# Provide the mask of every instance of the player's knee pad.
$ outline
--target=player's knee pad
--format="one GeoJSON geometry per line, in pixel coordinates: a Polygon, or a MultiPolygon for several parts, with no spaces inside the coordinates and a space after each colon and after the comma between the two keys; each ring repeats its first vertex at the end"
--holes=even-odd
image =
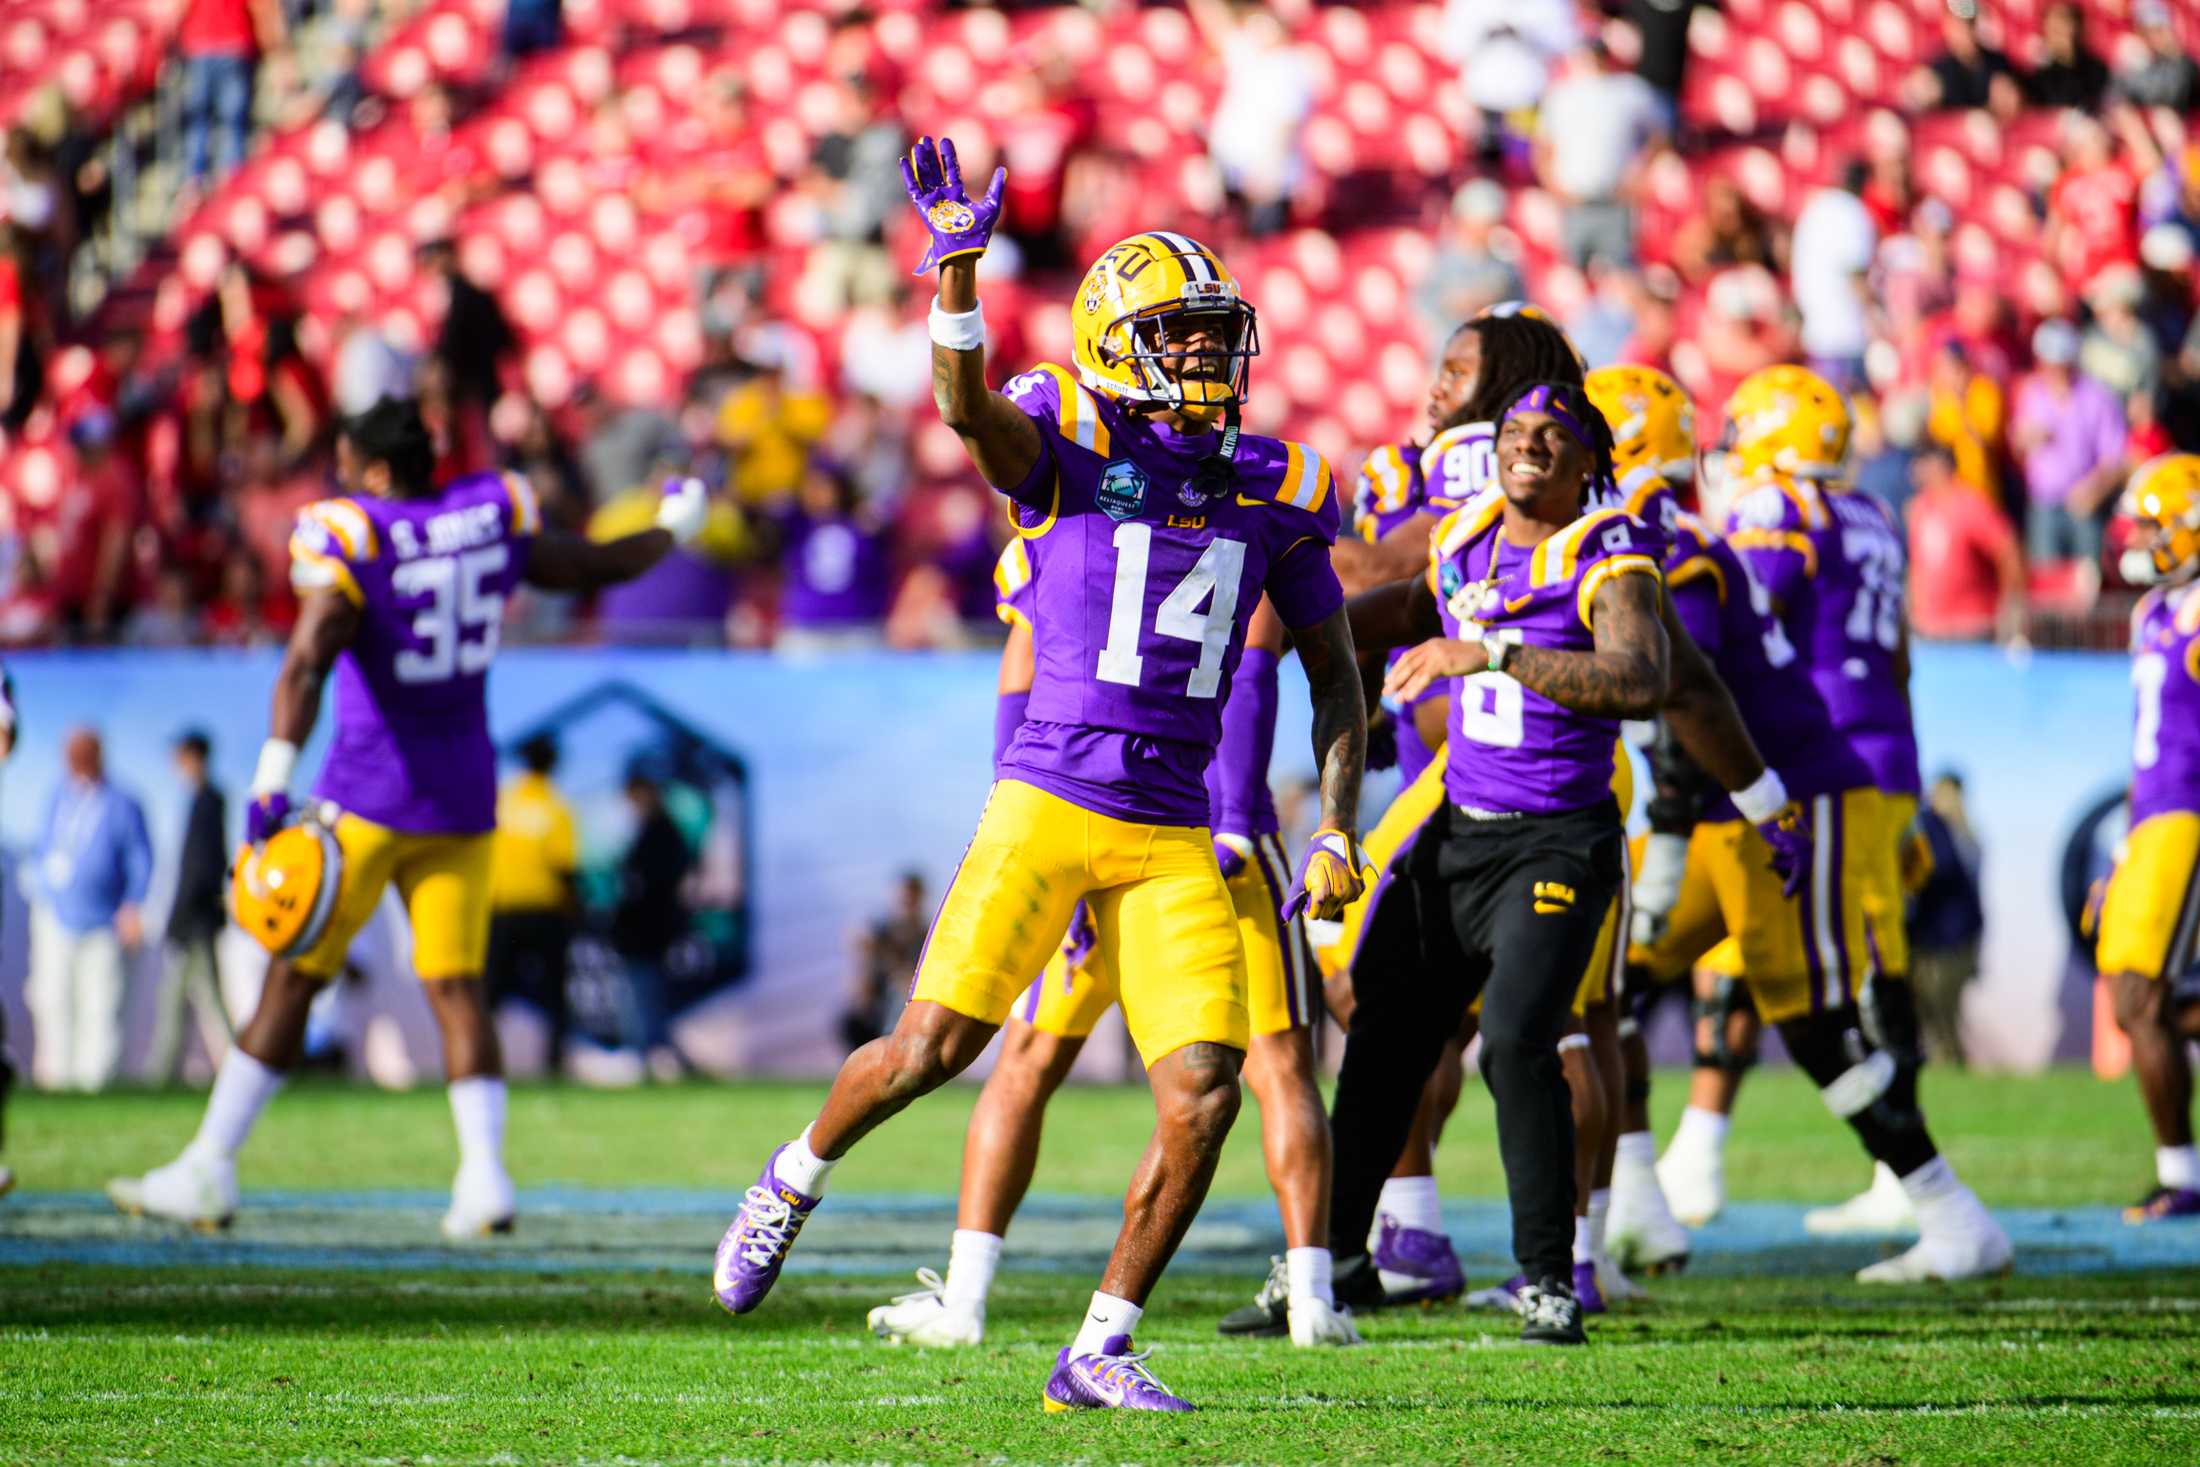
{"type": "Polygon", "coordinates": [[[1892,1055],[1869,1044],[1852,1009],[1782,1024],[1781,1035],[1796,1063],[1814,1081],[1828,1110],[1851,1126],[1870,1154],[1904,1176],[1931,1159],[1934,1150],[1914,1101],[1914,1088],[1901,1085],[1902,1070],[1892,1055]]]}
{"type": "Polygon", "coordinates": [[[1754,1045],[1738,1050],[1731,1042],[1728,1021],[1735,1009],[1737,1000],[1747,1002],[1746,996],[1731,978],[1721,977],[1711,995],[1692,999],[1692,1016],[1696,1020],[1697,1030],[1693,1062],[1696,1068],[1716,1070],[1738,1079],[1756,1064],[1758,1056],[1754,1045]],[[1709,1031],[1709,1045],[1704,1044],[1704,1029],[1709,1031]]]}

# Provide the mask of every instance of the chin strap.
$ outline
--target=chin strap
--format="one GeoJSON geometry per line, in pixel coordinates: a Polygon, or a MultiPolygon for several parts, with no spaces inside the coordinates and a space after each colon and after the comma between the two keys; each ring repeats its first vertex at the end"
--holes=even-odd
{"type": "Polygon", "coordinates": [[[1212,498],[1229,492],[1235,480],[1235,457],[1241,430],[1241,409],[1237,398],[1234,394],[1226,404],[1223,419],[1224,427],[1216,450],[1202,458],[1195,468],[1191,483],[1199,491],[1212,498]]]}

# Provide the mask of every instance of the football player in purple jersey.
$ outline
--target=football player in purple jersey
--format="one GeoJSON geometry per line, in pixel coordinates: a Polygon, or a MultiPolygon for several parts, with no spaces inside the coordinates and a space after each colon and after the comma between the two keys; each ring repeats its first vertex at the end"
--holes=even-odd
{"type": "Polygon", "coordinates": [[[107,1187],[121,1209],[210,1227],[227,1223],[237,1206],[236,1157],[260,1113],[300,1058],[309,1008],[393,882],[407,904],[413,933],[412,961],[439,1026],[461,1159],[443,1232],[457,1238],[510,1228],[515,1195],[502,1158],[506,1090],[484,984],[496,780],[484,695],[507,597],[521,585],[582,592],[638,576],[702,528],[709,505],[699,481],[669,483],[654,528],[602,544],[543,527],[532,489],[516,474],[481,474],[434,486],[432,442],[415,405],[386,398],[342,427],[336,460],[343,493],[302,510],[291,540],[292,576],[301,604],[274,691],[270,736],[260,753],[245,816],[254,879],[238,882],[240,923],[260,936],[262,916],[290,902],[317,913],[272,962],[256,1008],[220,1066],[198,1134],[175,1162],[107,1187]],[[335,677],[334,735],[308,807],[294,811],[288,791],[330,677],[335,677]],[[274,839],[297,824],[320,836],[304,846],[274,839]],[[311,849],[312,862],[285,870],[278,850],[311,849]]]}
{"type": "Polygon", "coordinates": [[[1355,597],[1350,611],[1367,651],[1409,646],[1386,676],[1385,692],[1410,698],[1440,679],[1454,679],[1442,804],[1406,860],[1385,875],[1412,894],[1393,920],[1365,935],[1354,973],[1356,1005],[1333,1113],[1339,1176],[1331,1243],[1341,1260],[1374,1211],[1370,1173],[1397,1154],[1423,1083],[1469,1002],[1481,995],[1482,1071],[1497,1104],[1499,1141],[1513,1212],[1524,1340],[1575,1344],[1585,1339],[1572,1264],[1576,1183],[1572,1109],[1557,1047],[1565,1017],[1625,871],[1621,817],[1610,791],[1619,721],[1664,711],[1782,850],[1782,862],[1794,865],[1801,816],[1748,740],[1726,691],[1685,638],[1668,643],[1653,531],[1620,508],[1594,505],[1611,472],[1609,431],[1577,383],[1538,383],[1517,395],[1497,420],[1498,483],[1444,520],[1431,540],[1427,575],[1355,597]]]}
{"type": "Polygon", "coordinates": [[[817,1120],[770,1156],[719,1247],[713,1283],[721,1305],[738,1315],[762,1303],[837,1160],[880,1123],[970,1065],[1006,1019],[1083,900],[1157,1102],[1157,1127],[1126,1199],[1123,1227],[1097,1293],[1043,1388],[1046,1408],[1189,1409],[1155,1380],[1131,1342],[1149,1293],[1197,1211],[1239,1101],[1239,1072],[1249,1041],[1246,958],[1230,893],[1215,855],[1206,778],[1253,609],[1265,595],[1291,633],[1312,691],[1322,817],[1281,913],[1334,917],[1362,886],[1356,810],[1366,716],[1341,590],[1329,562],[1338,513],[1329,466],[1309,447],[1242,433],[1237,420],[1257,342],[1254,313],[1215,253],[1179,234],[1157,230],[1121,240],[1091,266],[1070,305],[1075,369],[1048,364],[988,391],[976,267],[997,218],[1005,171],[976,199],[965,189],[951,144],[922,138],[904,164],[904,181],[933,241],[919,272],[940,271],[932,327],[935,401],[985,479],[1003,492],[1032,562],[1035,671],[1024,722],[1009,743],[977,831],[943,899],[897,1031],[850,1056],[817,1120]]]}
{"type": "Polygon", "coordinates": [[[2120,508],[2135,532],[2121,563],[2126,579],[2149,587],[2133,612],[2131,647],[2135,707],[2129,831],[2101,904],[2096,967],[2108,980],[2119,1024],[2131,1041],[2133,1065],[2156,1143],[2157,1185],[2124,1213],[2134,1225],[2200,1216],[2200,1153],[2194,1146],[2191,1073],[2185,1046],[2200,1034],[2200,1009],[2185,982],[2200,963],[2200,455],[2170,453],[2133,471],[2120,508]]]}

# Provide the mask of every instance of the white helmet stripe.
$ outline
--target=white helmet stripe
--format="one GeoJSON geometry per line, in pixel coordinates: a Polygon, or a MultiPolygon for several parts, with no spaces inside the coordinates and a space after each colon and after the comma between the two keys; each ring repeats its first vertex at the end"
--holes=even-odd
{"type": "Polygon", "coordinates": [[[1173,232],[1156,230],[1155,236],[1167,242],[1182,257],[1185,270],[1192,280],[1202,282],[1213,282],[1219,279],[1201,246],[1185,236],[1173,232]]]}

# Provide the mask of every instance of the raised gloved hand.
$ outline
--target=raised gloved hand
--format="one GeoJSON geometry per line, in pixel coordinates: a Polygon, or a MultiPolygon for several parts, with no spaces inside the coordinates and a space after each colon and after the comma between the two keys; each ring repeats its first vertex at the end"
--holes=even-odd
{"type": "Polygon", "coordinates": [[[710,510],[709,495],[701,480],[690,475],[665,479],[655,523],[671,535],[677,545],[687,545],[702,533],[708,522],[710,510]]]}
{"type": "Polygon", "coordinates": [[[1213,838],[1215,857],[1225,879],[1232,880],[1246,870],[1253,857],[1253,843],[1250,838],[1239,834],[1216,832],[1213,838]]]}
{"type": "Polygon", "coordinates": [[[1801,890],[1808,876],[1813,856],[1812,834],[1807,814],[1801,804],[1790,800],[1770,819],[1756,823],[1755,828],[1771,848],[1773,870],[1782,879],[1783,896],[1793,897],[1801,890]]]}
{"type": "Polygon", "coordinates": [[[245,808],[245,832],[247,843],[257,846],[283,827],[288,821],[293,809],[292,802],[285,791],[275,790],[250,798],[245,808]]]}
{"type": "Polygon", "coordinates": [[[905,186],[929,233],[931,242],[913,274],[922,276],[954,258],[983,253],[1001,213],[1006,167],[997,168],[984,198],[972,201],[966,189],[952,142],[944,137],[935,145],[930,137],[921,137],[900,164],[905,186]]]}
{"type": "Polygon", "coordinates": [[[1314,920],[1337,920],[1363,891],[1374,869],[1354,836],[1326,826],[1313,834],[1300,864],[1298,874],[1284,901],[1281,916],[1286,923],[1303,911],[1314,920]]]}
{"type": "Polygon", "coordinates": [[[1647,836],[1640,864],[1631,888],[1631,941],[1637,945],[1652,946],[1663,936],[1679,896],[1685,872],[1688,838],[1683,835],[1653,831],[1647,836]]]}

